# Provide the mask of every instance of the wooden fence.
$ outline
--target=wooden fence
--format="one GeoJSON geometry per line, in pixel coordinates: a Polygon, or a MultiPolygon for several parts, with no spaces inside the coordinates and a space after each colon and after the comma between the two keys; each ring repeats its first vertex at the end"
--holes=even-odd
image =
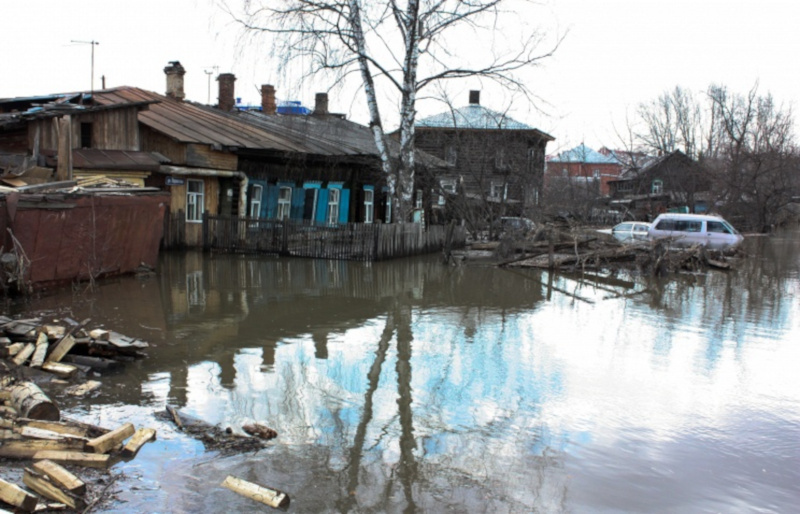
{"type": "Polygon", "coordinates": [[[293,220],[273,220],[210,215],[206,214],[203,223],[203,245],[205,249],[242,252],[273,253],[277,255],[329,259],[368,261],[374,261],[435,252],[447,248],[459,247],[465,245],[466,233],[463,227],[449,226],[424,226],[420,224],[373,224],[353,223],[332,225],[293,220]]]}

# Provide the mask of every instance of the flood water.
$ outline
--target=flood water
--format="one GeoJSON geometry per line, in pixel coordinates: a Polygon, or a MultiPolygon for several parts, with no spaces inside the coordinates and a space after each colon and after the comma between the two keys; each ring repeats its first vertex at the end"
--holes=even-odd
{"type": "Polygon", "coordinates": [[[116,512],[260,512],[268,509],[218,486],[228,474],[288,492],[291,512],[797,512],[800,498],[800,232],[788,232],[774,237],[748,239],[736,271],[674,276],[661,281],[625,276],[551,276],[548,272],[441,266],[435,257],[370,264],[192,253],[165,254],[157,277],[108,281],[94,291],[66,290],[11,307],[12,314],[55,313],[98,323],[150,342],[149,358],[128,366],[125,372],[104,377],[100,392],[88,401],[58,396],[65,414],[112,428],[125,421],[158,429],[158,441],[147,445],[133,462],[117,465],[126,475],[117,484],[116,512]],[[262,451],[232,456],[206,452],[201,444],[152,416],[166,404],[225,428],[260,420],[281,435],[262,451]]]}

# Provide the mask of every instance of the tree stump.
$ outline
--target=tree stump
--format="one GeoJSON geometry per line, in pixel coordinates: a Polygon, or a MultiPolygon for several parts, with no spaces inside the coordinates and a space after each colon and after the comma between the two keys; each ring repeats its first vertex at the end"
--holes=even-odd
{"type": "Polygon", "coordinates": [[[31,382],[23,382],[14,386],[11,390],[11,399],[12,405],[22,417],[33,419],[52,421],[60,421],[60,413],[58,408],[42,390],[35,384],[31,382]]]}

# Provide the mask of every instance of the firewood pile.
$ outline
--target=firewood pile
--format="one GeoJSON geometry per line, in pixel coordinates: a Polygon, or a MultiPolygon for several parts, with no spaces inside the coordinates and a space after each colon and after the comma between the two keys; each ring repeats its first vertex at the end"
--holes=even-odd
{"type": "MultiPolygon", "coordinates": [[[[133,459],[147,442],[155,440],[156,432],[153,428],[137,427],[129,423],[110,429],[64,418],[58,406],[45,391],[55,388],[67,395],[82,397],[102,387],[101,381],[87,378],[123,371],[126,363],[147,356],[142,352],[150,346],[146,342],[101,328],[89,329],[90,319],[79,322],[69,319],[46,322],[39,318],[14,320],[0,315],[0,460],[18,461],[23,469],[20,484],[8,479],[11,472],[0,478],[0,514],[6,504],[18,511],[63,510],[88,511],[107,498],[107,490],[116,478],[101,475],[115,464],[133,459]]],[[[278,433],[259,423],[244,424],[240,433],[195,419],[168,406],[166,410],[155,417],[173,422],[177,429],[203,442],[207,449],[223,453],[259,450],[278,433]]],[[[268,497],[275,506],[289,504],[287,494],[235,479],[222,485],[240,494],[253,498],[257,487],[259,502],[268,497]]]]}

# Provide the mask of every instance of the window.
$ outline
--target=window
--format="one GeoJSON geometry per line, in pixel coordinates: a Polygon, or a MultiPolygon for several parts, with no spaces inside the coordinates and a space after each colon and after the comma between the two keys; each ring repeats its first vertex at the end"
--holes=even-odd
{"type": "Polygon", "coordinates": [[[562,171],[562,177],[567,178],[569,175],[568,169],[567,168],[563,168],[562,171]]]}
{"type": "Polygon", "coordinates": [[[204,184],[203,180],[193,179],[187,179],[187,186],[186,213],[186,222],[202,222],[202,217],[204,209],[204,184]]]}
{"type": "Polygon", "coordinates": [[[334,224],[338,222],[339,214],[339,202],[341,190],[334,188],[329,190],[327,213],[326,219],[328,224],[334,224]]]}
{"type": "Polygon", "coordinates": [[[503,169],[507,168],[506,157],[504,148],[501,148],[495,151],[495,165],[496,169],[503,169]]]}
{"type": "Polygon", "coordinates": [[[506,200],[507,198],[507,188],[508,190],[507,184],[498,182],[492,182],[490,190],[490,197],[492,198],[506,200]]]}
{"type": "Polygon", "coordinates": [[[593,169],[593,175],[592,175],[594,180],[599,180],[601,176],[600,174],[600,170],[599,169],[595,169],[594,171],[593,169]]]}
{"type": "Polygon", "coordinates": [[[370,189],[364,189],[364,223],[373,223],[374,209],[374,190],[370,189]]]}
{"type": "Polygon", "coordinates": [[[80,148],[92,148],[92,137],[93,127],[92,123],[88,122],[81,122],[80,125],[80,148]]]}
{"type": "Polygon", "coordinates": [[[251,197],[250,212],[249,216],[252,218],[256,218],[260,217],[262,201],[263,186],[259,185],[253,185],[251,192],[251,197]]]}
{"type": "Polygon", "coordinates": [[[445,205],[446,201],[446,195],[454,195],[456,192],[456,180],[441,180],[440,183],[441,189],[443,193],[439,195],[438,200],[438,205],[445,205]]]}
{"type": "Polygon", "coordinates": [[[652,194],[662,194],[663,192],[663,183],[661,180],[657,179],[652,182],[652,185],[651,190],[652,194]]]}
{"type": "Polygon", "coordinates": [[[712,233],[720,233],[731,234],[733,233],[724,223],[716,221],[707,221],[707,232],[712,233]]]}
{"type": "Polygon", "coordinates": [[[445,150],[445,159],[448,164],[452,166],[455,166],[457,162],[457,150],[455,145],[448,145],[445,150]]]}
{"type": "Polygon", "coordinates": [[[421,189],[417,189],[416,192],[415,208],[417,209],[421,209],[423,205],[423,192],[421,189]]]}
{"type": "Polygon", "coordinates": [[[279,192],[278,202],[277,219],[288,219],[290,216],[291,208],[292,188],[284,186],[285,187],[280,187],[279,192]]]}
{"type": "Polygon", "coordinates": [[[386,195],[386,206],[385,223],[392,223],[392,199],[390,195],[386,195]]]}

